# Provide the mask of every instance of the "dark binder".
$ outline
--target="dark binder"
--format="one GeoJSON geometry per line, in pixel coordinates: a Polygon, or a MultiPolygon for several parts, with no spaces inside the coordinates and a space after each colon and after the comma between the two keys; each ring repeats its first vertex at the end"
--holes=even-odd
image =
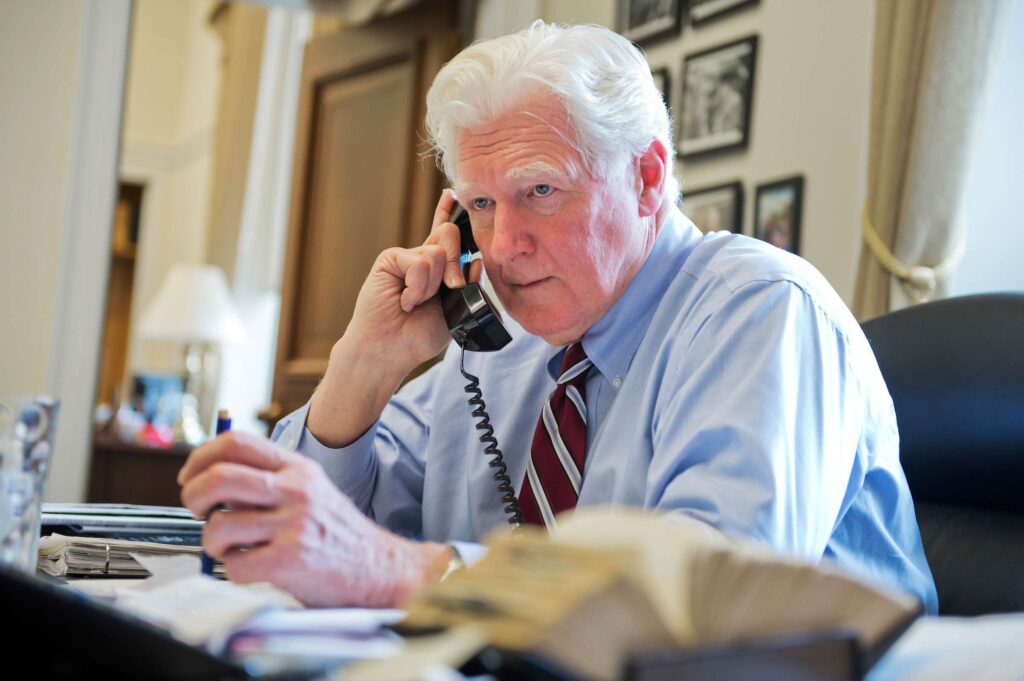
{"type": "Polygon", "coordinates": [[[190,511],[183,508],[133,505],[127,504],[78,504],[48,503],[43,505],[41,517],[41,535],[58,534],[70,537],[84,537],[130,539],[188,546],[200,546],[204,522],[193,517],[190,511]]]}

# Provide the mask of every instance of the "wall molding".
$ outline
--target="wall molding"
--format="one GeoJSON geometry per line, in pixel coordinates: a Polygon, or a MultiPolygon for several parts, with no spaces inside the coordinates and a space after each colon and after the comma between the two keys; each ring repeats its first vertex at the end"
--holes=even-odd
{"type": "Polygon", "coordinates": [[[130,0],[84,0],[70,153],[69,178],[60,260],[57,301],[46,390],[62,402],[46,499],[73,502],[84,500],[91,449],[92,411],[98,367],[110,256],[110,242],[116,196],[119,144],[132,8],[130,0]]]}
{"type": "Polygon", "coordinates": [[[183,168],[204,157],[213,153],[215,138],[215,132],[212,125],[177,142],[166,143],[136,138],[124,137],[122,151],[122,165],[145,169],[150,173],[155,174],[173,172],[183,168]]]}

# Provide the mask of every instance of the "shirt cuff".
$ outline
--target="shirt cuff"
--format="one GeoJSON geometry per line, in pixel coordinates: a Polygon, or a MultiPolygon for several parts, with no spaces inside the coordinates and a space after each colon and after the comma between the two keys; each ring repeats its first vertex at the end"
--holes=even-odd
{"type": "Polygon", "coordinates": [[[481,559],[488,551],[487,547],[481,544],[470,542],[457,541],[447,542],[458,552],[459,556],[466,567],[470,567],[481,559]]]}
{"type": "Polygon", "coordinates": [[[376,423],[356,441],[344,447],[332,448],[321,443],[305,426],[310,404],[308,403],[279,422],[272,439],[283,447],[320,463],[329,477],[340,490],[351,498],[364,512],[368,509],[373,487],[374,442],[377,429],[376,423]]]}

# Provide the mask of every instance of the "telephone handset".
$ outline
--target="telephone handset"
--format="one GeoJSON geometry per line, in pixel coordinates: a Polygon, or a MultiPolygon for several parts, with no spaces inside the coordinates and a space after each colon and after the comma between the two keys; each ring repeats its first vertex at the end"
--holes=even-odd
{"type": "Polygon", "coordinates": [[[468,274],[470,259],[479,251],[473,238],[468,213],[461,205],[456,203],[449,220],[459,227],[461,237],[460,262],[467,285],[461,288],[450,289],[443,284],[439,293],[446,322],[450,333],[457,344],[465,350],[487,352],[499,350],[511,341],[511,337],[502,324],[499,314],[480,285],[469,281],[468,274]]]}
{"type": "Polygon", "coordinates": [[[451,289],[442,284],[438,293],[449,332],[462,351],[459,370],[468,382],[464,388],[476,422],[479,440],[485,445],[484,453],[492,458],[487,464],[494,470],[493,474],[509,524],[518,529],[524,523],[522,513],[487,412],[478,377],[465,371],[465,351],[492,352],[504,347],[513,339],[502,324],[498,312],[479,283],[470,283],[468,275],[470,260],[479,251],[473,238],[468,212],[460,205],[455,203],[449,221],[457,225],[461,235],[460,262],[467,285],[461,288],[451,289]]]}

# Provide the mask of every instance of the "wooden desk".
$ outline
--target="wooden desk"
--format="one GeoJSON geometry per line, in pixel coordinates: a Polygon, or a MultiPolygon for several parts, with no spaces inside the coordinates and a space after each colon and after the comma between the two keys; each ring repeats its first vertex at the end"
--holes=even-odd
{"type": "Polygon", "coordinates": [[[98,435],[94,437],[87,499],[88,503],[126,503],[171,506],[181,506],[180,488],[176,481],[177,475],[192,449],[186,445],[178,445],[165,449],[154,448],[121,442],[108,436],[98,435]]]}

